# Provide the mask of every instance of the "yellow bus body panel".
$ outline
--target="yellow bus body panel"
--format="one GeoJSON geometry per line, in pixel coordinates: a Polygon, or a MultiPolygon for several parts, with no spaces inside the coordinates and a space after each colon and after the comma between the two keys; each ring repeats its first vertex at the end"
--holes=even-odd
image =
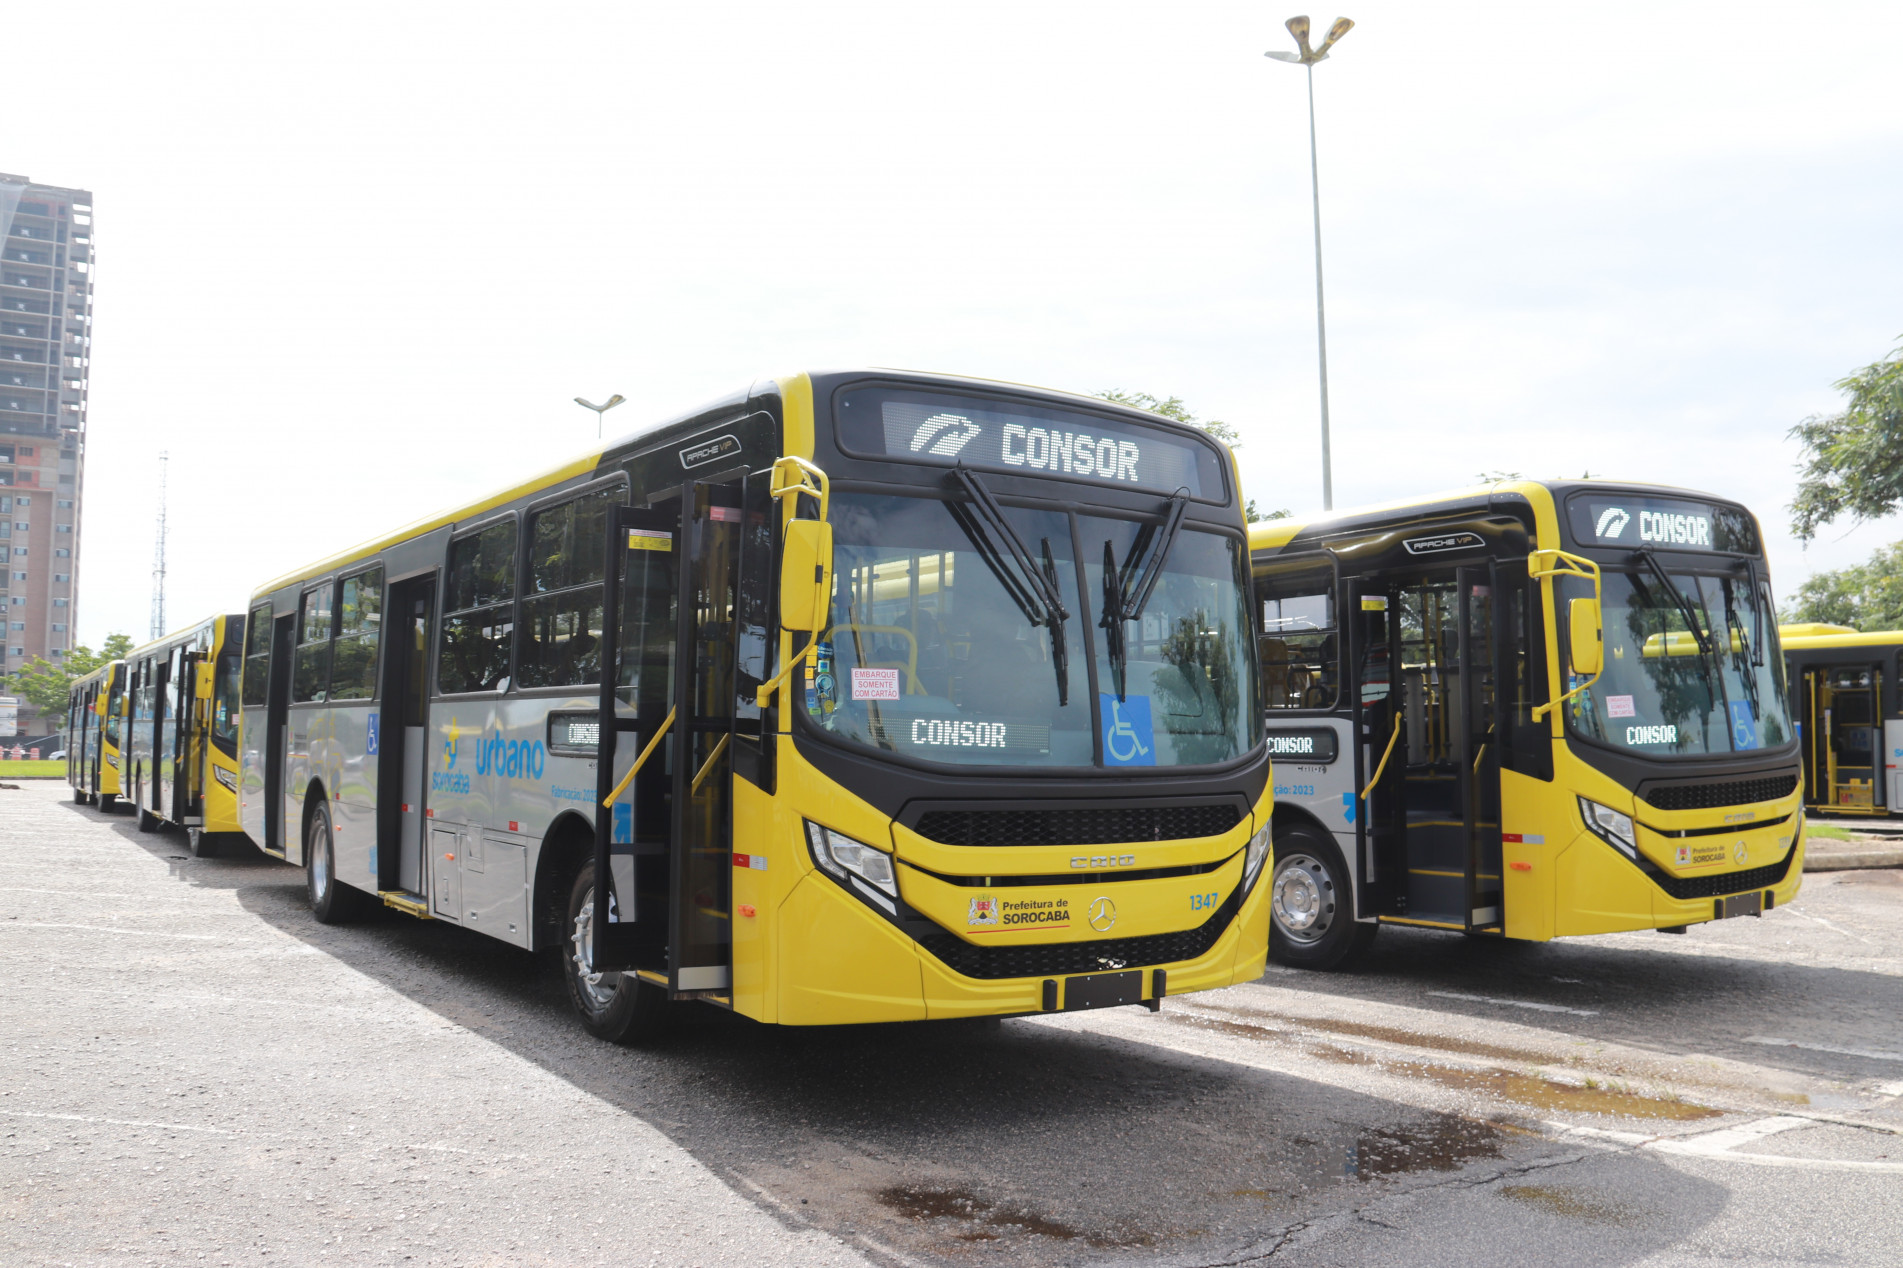
{"type": "MultiPolygon", "coordinates": [[[[903,842],[896,871],[904,900],[951,933],[973,943],[1031,944],[1116,939],[1192,929],[1208,919],[1240,882],[1246,843],[1273,806],[1266,788],[1256,814],[1215,840],[1133,843],[1127,846],[958,848],[927,841],[821,774],[801,756],[790,737],[781,735],[777,759],[777,797],[735,780],[734,850],[766,855],[767,867],[734,867],[734,1010],[756,1019],[804,1026],[1040,1012],[1044,975],[1012,979],[970,979],[939,961],[813,863],[805,832],[805,819],[871,845],[903,842]],[[949,884],[919,870],[927,861],[947,876],[1069,874],[1070,858],[1121,852],[1141,854],[1140,868],[1222,860],[1222,866],[1201,875],[1121,882],[1108,872],[1095,884],[979,888],[949,884]],[[1076,914],[1064,925],[968,933],[973,896],[1067,903],[1076,914]],[[1113,898],[1117,923],[1102,933],[1091,929],[1084,914],[1099,895],[1113,898]]],[[[1222,987],[1260,977],[1267,959],[1267,865],[1235,919],[1207,952],[1191,961],[1153,966],[1166,969],[1169,994],[1222,987]]]]}

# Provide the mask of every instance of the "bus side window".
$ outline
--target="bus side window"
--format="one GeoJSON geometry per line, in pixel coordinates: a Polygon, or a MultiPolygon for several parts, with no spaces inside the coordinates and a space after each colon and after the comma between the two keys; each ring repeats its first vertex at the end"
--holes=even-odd
{"type": "Polygon", "coordinates": [[[1339,641],[1332,584],[1317,588],[1312,582],[1301,590],[1262,598],[1262,631],[1260,646],[1266,706],[1269,710],[1308,710],[1333,708],[1338,694],[1339,641]]]}
{"type": "Polygon", "coordinates": [[[1526,578],[1524,563],[1501,562],[1496,569],[1495,619],[1503,624],[1504,659],[1500,669],[1504,687],[1509,691],[1507,741],[1501,753],[1503,768],[1544,780],[1553,778],[1552,741],[1546,724],[1532,720],[1532,710],[1544,700],[1547,690],[1543,632],[1537,616],[1540,590],[1526,578]]]}
{"type": "Polygon", "coordinates": [[[247,620],[242,704],[246,708],[263,708],[267,702],[273,607],[268,602],[251,610],[247,620]]]}
{"type": "Polygon", "coordinates": [[[343,579],[341,591],[341,603],[337,616],[337,639],[329,698],[334,700],[375,698],[383,594],[382,573],[380,566],[343,579]]]}
{"type": "Polygon", "coordinates": [[[517,682],[522,688],[591,685],[599,682],[604,626],[603,557],[609,508],[623,500],[624,490],[615,488],[596,491],[532,513],[528,519],[528,574],[524,579],[521,623],[523,634],[518,651],[517,682]]]}
{"type": "Polygon", "coordinates": [[[516,540],[516,521],[511,518],[451,542],[438,665],[438,693],[451,694],[505,689],[508,681],[514,638],[514,595],[516,540]]]}
{"type": "Polygon", "coordinates": [[[301,599],[292,698],[294,702],[321,702],[327,699],[330,685],[332,618],[334,583],[327,583],[317,589],[304,593],[301,599]]]}

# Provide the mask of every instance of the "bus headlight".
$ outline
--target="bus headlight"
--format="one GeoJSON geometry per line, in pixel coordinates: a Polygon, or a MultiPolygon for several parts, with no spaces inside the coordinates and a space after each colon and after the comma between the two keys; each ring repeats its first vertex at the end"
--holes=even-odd
{"type": "Polygon", "coordinates": [[[222,767],[214,766],[212,772],[218,783],[235,793],[237,788],[237,779],[236,774],[222,767]]]}
{"type": "Polygon", "coordinates": [[[1266,825],[1251,838],[1246,848],[1241,890],[1246,893],[1251,887],[1270,852],[1272,837],[1272,829],[1270,825],[1266,825]]]}
{"type": "Polygon", "coordinates": [[[898,894],[891,856],[882,851],[808,820],[806,827],[816,865],[843,882],[847,883],[890,913],[896,912],[896,905],[889,900],[897,898],[898,894]]]}
{"type": "Polygon", "coordinates": [[[1632,817],[1580,796],[1578,801],[1586,827],[1596,835],[1629,857],[1637,860],[1636,837],[1632,817]]]}

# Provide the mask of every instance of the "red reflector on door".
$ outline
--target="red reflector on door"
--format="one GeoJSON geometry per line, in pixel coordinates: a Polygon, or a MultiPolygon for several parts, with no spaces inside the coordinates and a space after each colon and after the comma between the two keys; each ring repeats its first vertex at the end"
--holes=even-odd
{"type": "Polygon", "coordinates": [[[508,821],[508,830],[512,832],[519,831],[519,826],[517,821],[508,821]]]}
{"type": "Polygon", "coordinates": [[[1509,864],[1510,868],[1517,871],[1531,871],[1534,865],[1529,862],[1515,861],[1509,864]]]}

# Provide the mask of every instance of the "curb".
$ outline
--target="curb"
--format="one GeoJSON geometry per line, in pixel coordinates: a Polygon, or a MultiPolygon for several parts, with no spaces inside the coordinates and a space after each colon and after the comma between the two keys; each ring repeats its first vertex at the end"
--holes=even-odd
{"type": "Polygon", "coordinates": [[[1803,868],[1804,872],[1817,872],[1889,868],[1903,868],[1903,849],[1879,849],[1871,850],[1835,852],[1824,854],[1806,854],[1803,868]]]}

